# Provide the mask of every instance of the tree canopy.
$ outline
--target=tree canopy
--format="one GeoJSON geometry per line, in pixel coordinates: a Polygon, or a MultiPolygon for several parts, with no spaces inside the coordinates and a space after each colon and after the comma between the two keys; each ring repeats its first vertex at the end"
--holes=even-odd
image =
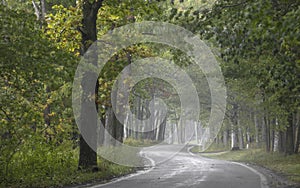
{"type": "MultiPolygon", "coordinates": [[[[270,152],[278,151],[287,155],[299,153],[300,132],[300,2],[292,0],[274,0],[270,1],[258,0],[245,1],[241,0],[194,0],[174,1],[114,0],[110,1],[102,0],[55,1],[3,0],[0,6],[0,126],[0,186],[22,187],[33,187],[58,186],[82,182],[97,176],[90,172],[98,171],[98,176],[109,176],[133,170],[113,164],[96,155],[81,138],[72,109],[72,86],[75,73],[80,60],[92,43],[121,26],[146,21],[168,22],[182,27],[192,32],[209,46],[217,59],[225,79],[227,91],[227,105],[225,122],[214,142],[221,142],[226,147],[234,148],[261,147],[270,152]],[[85,157],[92,153],[93,157],[85,157]]],[[[181,109],[179,96],[175,89],[166,81],[156,78],[145,79],[136,84],[128,96],[131,110],[140,120],[147,119],[152,114],[158,117],[161,111],[151,111],[150,101],[156,98],[162,98],[169,108],[168,115],[162,120],[153,120],[157,125],[144,124],[140,126],[127,115],[127,126],[121,125],[112,109],[111,95],[113,86],[122,70],[133,62],[143,58],[158,57],[168,60],[188,73],[195,85],[202,109],[200,116],[201,122],[195,122],[196,130],[195,142],[199,144],[201,133],[208,128],[207,123],[211,108],[210,90],[204,74],[185,53],[168,45],[149,43],[139,43],[130,46],[112,55],[99,75],[95,75],[98,81],[92,97],[82,96],[76,100],[90,100],[91,104],[97,105],[98,114],[105,128],[119,142],[133,145],[146,144],[155,144],[164,140],[173,132],[177,135],[169,138],[170,143],[185,143],[190,122],[178,122],[181,109]],[[140,133],[146,128],[152,128],[150,132],[140,133]]],[[[117,145],[105,137],[104,129],[95,127],[97,147],[112,147],[117,145]]],[[[125,78],[120,80],[125,83],[130,81],[125,78]]]]}

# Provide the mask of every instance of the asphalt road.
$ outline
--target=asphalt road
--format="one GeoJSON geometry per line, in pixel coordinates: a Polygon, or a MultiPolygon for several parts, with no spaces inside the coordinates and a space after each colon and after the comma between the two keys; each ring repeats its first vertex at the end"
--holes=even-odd
{"type": "Polygon", "coordinates": [[[167,188],[189,188],[187,187],[196,188],[268,188],[267,181],[263,175],[255,170],[245,165],[224,161],[205,158],[193,155],[187,151],[187,149],[181,151],[167,161],[162,162],[164,159],[180,146],[163,145],[151,148],[144,151],[144,155],[152,162],[154,166],[148,170],[126,177],[117,180],[103,185],[95,185],[90,188],[167,188]]]}

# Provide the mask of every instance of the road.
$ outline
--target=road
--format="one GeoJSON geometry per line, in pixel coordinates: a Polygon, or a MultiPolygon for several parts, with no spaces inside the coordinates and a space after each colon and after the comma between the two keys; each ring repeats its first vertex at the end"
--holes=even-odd
{"type": "Polygon", "coordinates": [[[162,146],[158,146],[147,149],[144,153],[149,160],[156,164],[149,170],[102,185],[95,185],[90,188],[189,188],[187,187],[196,188],[268,188],[266,179],[262,174],[249,167],[241,164],[212,159],[196,156],[188,152],[187,149],[178,152],[175,156],[164,162],[160,162],[168,155],[176,150],[179,146],[164,145],[162,146]]]}

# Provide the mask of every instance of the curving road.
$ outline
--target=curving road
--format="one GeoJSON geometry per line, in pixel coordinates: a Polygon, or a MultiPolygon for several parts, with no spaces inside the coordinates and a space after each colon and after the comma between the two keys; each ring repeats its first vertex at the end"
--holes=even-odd
{"type": "Polygon", "coordinates": [[[189,188],[187,187],[196,188],[268,188],[267,181],[265,177],[260,173],[249,167],[241,164],[205,158],[193,155],[186,150],[188,149],[183,150],[168,160],[157,165],[157,163],[162,161],[166,156],[175,151],[182,146],[170,145],[163,145],[149,148],[143,152],[146,157],[155,164],[152,168],[147,171],[139,173],[117,180],[113,182],[101,185],[95,185],[90,188],[167,188],[189,188]]]}

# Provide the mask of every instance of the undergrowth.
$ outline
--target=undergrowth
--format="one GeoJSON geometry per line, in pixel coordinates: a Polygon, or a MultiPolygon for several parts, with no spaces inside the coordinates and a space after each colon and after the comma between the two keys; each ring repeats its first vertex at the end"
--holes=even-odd
{"type": "Polygon", "coordinates": [[[115,164],[101,158],[98,158],[98,164],[99,170],[98,172],[82,171],[77,171],[78,163],[78,149],[72,149],[72,144],[67,142],[63,143],[58,146],[51,146],[46,143],[41,142],[38,144],[25,144],[20,147],[17,152],[13,153],[8,161],[0,158],[0,187],[42,187],[62,187],[66,185],[82,184],[83,183],[97,181],[103,181],[132,172],[136,169],[115,164]]]}

